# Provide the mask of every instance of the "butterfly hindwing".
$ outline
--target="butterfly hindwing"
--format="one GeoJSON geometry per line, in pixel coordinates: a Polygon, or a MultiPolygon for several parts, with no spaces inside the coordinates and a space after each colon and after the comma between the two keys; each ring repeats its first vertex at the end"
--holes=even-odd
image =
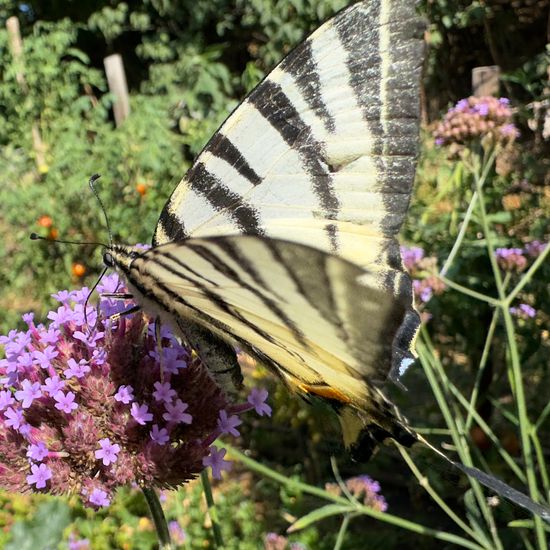
{"type": "MultiPolygon", "coordinates": [[[[376,282],[365,269],[337,256],[297,243],[255,236],[228,236],[207,238],[194,238],[153,248],[132,259],[123,270],[130,288],[140,302],[155,303],[153,310],[173,326],[176,319],[187,319],[225,340],[243,348],[276,372],[290,388],[297,392],[322,398],[339,407],[349,407],[375,418],[378,426],[385,414],[392,415],[379,404],[386,402],[376,389],[386,378],[395,354],[409,355],[408,347],[400,349],[397,336],[406,317],[414,314],[411,294],[405,283],[395,296],[377,287],[376,282]]],[[[131,249],[117,248],[118,258],[131,249]]]]}

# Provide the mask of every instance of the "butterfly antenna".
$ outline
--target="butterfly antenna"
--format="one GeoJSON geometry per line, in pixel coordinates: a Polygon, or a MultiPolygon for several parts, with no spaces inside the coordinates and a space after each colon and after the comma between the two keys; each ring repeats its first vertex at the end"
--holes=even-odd
{"type": "Polygon", "coordinates": [[[100,174],[95,174],[90,177],[89,181],[89,185],[98,202],[103,213],[106,224],[109,237],[109,242],[111,246],[113,242],[113,238],[109,220],[104,204],[100,196],[95,187],[95,182],[101,177],[100,174]]]}
{"type": "Polygon", "coordinates": [[[108,245],[100,242],[80,241],[75,241],[59,239],[53,239],[46,237],[41,236],[33,232],[28,236],[32,240],[43,240],[52,243],[68,244],[79,245],[92,245],[101,246],[108,249],[108,245]]]}

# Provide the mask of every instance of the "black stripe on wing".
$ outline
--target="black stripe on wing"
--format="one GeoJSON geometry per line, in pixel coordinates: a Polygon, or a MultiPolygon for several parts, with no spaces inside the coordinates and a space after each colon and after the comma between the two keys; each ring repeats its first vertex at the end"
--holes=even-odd
{"type": "MultiPolygon", "coordinates": [[[[294,322],[273,299],[261,292],[259,288],[248,284],[241,276],[217,255],[208,248],[204,246],[190,243],[189,248],[206,261],[210,263],[215,270],[251,293],[255,296],[274,314],[278,317],[282,325],[289,329],[294,337],[304,348],[308,349],[309,345],[303,333],[294,322]]],[[[238,248],[234,246],[228,241],[217,240],[212,243],[237,262],[243,270],[267,291],[275,294],[274,290],[261,279],[248,258],[239,252],[238,248]]]]}
{"type": "Polygon", "coordinates": [[[310,41],[306,40],[296,47],[292,56],[288,56],[280,63],[280,68],[286,71],[294,77],[296,85],[309,106],[321,120],[326,130],[332,134],[335,132],[335,122],[323,99],[321,85],[316,61],[315,61],[310,41]]]}
{"type": "MultiPolygon", "coordinates": [[[[192,277],[185,275],[182,271],[171,266],[162,260],[168,258],[154,248],[142,261],[136,260],[132,265],[132,270],[127,273],[128,281],[146,296],[154,295],[158,304],[162,305],[166,310],[178,316],[178,314],[161,294],[159,289],[172,300],[194,311],[200,321],[205,321],[217,328],[223,327],[223,332],[232,336],[232,332],[227,325],[221,322],[215,322],[211,316],[205,314],[175,291],[171,290],[169,286],[153,275],[150,270],[150,266],[146,267],[146,262],[151,262],[151,265],[155,265],[180,278],[196,288],[199,293],[213,305],[249,328],[260,337],[273,344],[278,345],[271,335],[261,329],[232,308],[221,298],[207,287],[192,277]],[[140,282],[147,277],[152,283],[145,285],[140,282]],[[137,278],[133,271],[137,271],[137,278]]],[[[184,263],[178,262],[181,267],[187,268],[184,263]]]]}
{"type": "MultiPolygon", "coordinates": [[[[258,88],[251,93],[248,100],[279,134],[288,145],[298,152],[305,166],[306,171],[326,217],[330,219],[336,219],[339,209],[339,202],[333,186],[329,168],[323,157],[323,147],[313,136],[310,126],[301,118],[298,112],[279,84],[266,79],[258,88]]],[[[338,247],[336,232],[330,231],[329,235],[333,250],[336,251],[338,247]]]]}
{"type": "Polygon", "coordinates": [[[264,231],[260,224],[259,215],[256,209],[244,200],[242,196],[235,192],[230,190],[221,180],[209,172],[203,163],[198,162],[187,173],[186,178],[190,183],[192,189],[204,197],[217,212],[226,212],[235,222],[243,234],[263,235],[264,231]]]}
{"type": "Polygon", "coordinates": [[[205,149],[207,151],[226,162],[236,170],[254,186],[258,185],[262,182],[262,178],[256,173],[243,156],[237,147],[225,136],[221,132],[217,132],[210,141],[205,149]]]}

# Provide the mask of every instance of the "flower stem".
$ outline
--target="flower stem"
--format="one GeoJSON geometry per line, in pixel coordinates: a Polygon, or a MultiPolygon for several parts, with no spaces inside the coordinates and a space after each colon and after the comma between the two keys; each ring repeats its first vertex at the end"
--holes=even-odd
{"type": "Polygon", "coordinates": [[[159,499],[156,493],[153,489],[144,487],[142,490],[150,510],[156,529],[160,547],[161,550],[170,550],[173,548],[171,543],[169,531],[165,516],[159,499]]]}
{"type": "Polygon", "coordinates": [[[223,548],[224,543],[216,511],[210,483],[207,472],[204,469],[201,473],[201,480],[205,497],[207,504],[210,517],[212,524],[215,546],[217,548],[223,548]]]}

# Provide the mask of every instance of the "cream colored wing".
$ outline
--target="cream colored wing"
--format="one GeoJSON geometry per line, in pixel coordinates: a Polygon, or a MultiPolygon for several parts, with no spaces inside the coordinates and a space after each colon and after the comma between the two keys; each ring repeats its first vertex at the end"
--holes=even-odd
{"type": "Polygon", "coordinates": [[[384,381],[393,364],[400,364],[411,355],[410,347],[418,322],[418,316],[412,306],[411,284],[407,274],[399,274],[400,283],[392,290],[384,289],[376,273],[371,273],[340,257],[297,243],[251,236],[230,236],[188,240],[159,246],[126,261],[123,256],[135,254],[124,247],[115,247],[115,259],[137,300],[176,327],[180,319],[192,320],[225,340],[242,346],[272,368],[294,390],[307,395],[315,395],[343,405],[347,404],[359,411],[370,410],[376,385],[384,381]]]}
{"type": "Polygon", "coordinates": [[[323,25],[284,59],[232,114],[213,137],[174,192],[162,212],[154,237],[154,245],[191,237],[237,234],[252,234],[299,242],[340,256],[374,271],[400,269],[401,263],[395,236],[400,228],[407,210],[414,176],[418,136],[419,77],[422,60],[421,27],[412,3],[401,0],[368,0],[351,6],[323,25]]]}

